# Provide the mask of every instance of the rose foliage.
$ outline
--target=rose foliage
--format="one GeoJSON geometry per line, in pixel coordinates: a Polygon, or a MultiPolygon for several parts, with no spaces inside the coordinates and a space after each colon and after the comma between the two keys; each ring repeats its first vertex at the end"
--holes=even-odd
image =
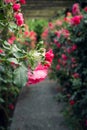
{"type": "Polygon", "coordinates": [[[59,92],[58,97],[60,97],[60,100],[66,101],[65,102],[65,106],[63,111],[65,116],[66,116],[67,121],[72,129],[73,130],[86,130],[87,128],[87,30],[86,32],[87,26],[87,7],[86,7],[83,9],[82,10],[77,2],[76,4],[74,4],[72,8],[72,12],[68,12],[66,18],[64,15],[59,19],[54,22],[50,22],[48,26],[43,33],[42,36],[45,42],[49,46],[53,48],[54,54],[55,54],[51,72],[50,77],[58,79],[58,83],[60,83],[61,88],[58,90],[61,90],[61,95],[59,92]]]}
{"type": "Polygon", "coordinates": [[[19,93],[20,88],[27,85],[28,86],[31,84],[39,82],[43,80],[44,80],[47,75],[48,69],[51,65],[53,56],[53,54],[52,50],[49,50],[47,53],[42,43],[39,43],[36,45],[37,36],[35,32],[33,31],[29,31],[28,26],[24,24],[24,20],[23,15],[21,11],[21,8],[22,4],[26,4],[26,1],[24,0],[0,0],[0,116],[2,119],[2,121],[0,117],[0,129],[1,130],[3,129],[3,127],[7,129],[10,115],[11,117],[11,113],[14,109],[14,107],[16,100],[16,99],[19,93]]]}

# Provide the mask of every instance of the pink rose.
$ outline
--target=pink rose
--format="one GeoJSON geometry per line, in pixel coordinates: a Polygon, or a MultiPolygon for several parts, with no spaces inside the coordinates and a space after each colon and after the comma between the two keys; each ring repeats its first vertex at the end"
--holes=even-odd
{"type": "Polygon", "coordinates": [[[79,78],[80,77],[79,73],[74,73],[73,76],[75,78],[79,78]]]}
{"type": "Polygon", "coordinates": [[[57,71],[58,70],[60,70],[60,68],[61,68],[59,64],[56,66],[57,71]]]}
{"type": "Polygon", "coordinates": [[[42,33],[41,37],[45,40],[47,38],[48,34],[48,29],[44,29],[46,30],[42,33]]]}
{"type": "Polygon", "coordinates": [[[67,52],[70,54],[72,51],[73,50],[69,47],[68,49],[67,47],[67,52]]]}
{"type": "Polygon", "coordinates": [[[58,43],[56,44],[59,49],[61,46],[61,45],[62,44],[58,43]]]}
{"type": "Polygon", "coordinates": [[[14,11],[18,11],[20,9],[21,5],[18,3],[17,3],[13,5],[13,9],[14,11]]]}
{"type": "Polygon", "coordinates": [[[16,22],[18,26],[20,26],[24,24],[23,14],[21,13],[17,13],[17,15],[16,13],[14,17],[16,18],[16,22]]]}
{"type": "Polygon", "coordinates": [[[62,63],[63,66],[66,66],[67,64],[66,60],[63,60],[62,63]]]}
{"type": "Polygon", "coordinates": [[[63,60],[67,60],[67,56],[64,54],[61,55],[61,56],[63,60]]]}
{"type": "Polygon", "coordinates": [[[73,56],[71,59],[72,63],[76,63],[76,60],[73,56]]]}
{"type": "Polygon", "coordinates": [[[46,61],[49,61],[51,63],[54,57],[54,55],[52,49],[50,49],[47,53],[46,51],[45,57],[46,61]]]}
{"type": "Polygon", "coordinates": [[[28,81],[26,85],[27,86],[29,86],[31,84],[35,84],[42,81],[46,78],[48,71],[48,67],[47,69],[44,65],[38,64],[38,65],[33,72],[29,70],[28,71],[28,81]]]}
{"type": "Polygon", "coordinates": [[[26,4],[26,0],[20,0],[21,5],[22,4],[26,4]]]}
{"type": "Polygon", "coordinates": [[[73,15],[77,15],[80,14],[79,4],[77,3],[75,3],[72,8],[72,11],[73,15]]]}
{"type": "Polygon", "coordinates": [[[65,36],[65,38],[69,37],[70,36],[70,32],[66,29],[62,29],[62,33],[61,34],[65,36]]]}
{"type": "Polygon", "coordinates": [[[16,19],[17,20],[23,19],[23,14],[21,13],[16,13],[14,16],[16,19]]]}
{"type": "Polygon", "coordinates": [[[47,61],[46,61],[44,65],[46,68],[52,67],[51,66],[51,62],[47,61]]]}
{"type": "Polygon", "coordinates": [[[77,49],[77,45],[75,44],[74,44],[71,49],[73,50],[71,51],[75,51],[77,49]]]}
{"type": "Polygon", "coordinates": [[[49,22],[48,25],[50,29],[53,29],[54,27],[53,23],[51,22],[49,22]]]}
{"type": "Polygon", "coordinates": [[[70,21],[72,25],[76,25],[80,24],[82,18],[83,18],[82,14],[81,16],[73,16],[75,17],[71,18],[71,21],[70,21]]]}
{"type": "Polygon", "coordinates": [[[85,6],[84,11],[87,12],[87,7],[86,8],[85,6]]]}
{"type": "Polygon", "coordinates": [[[16,22],[18,26],[22,26],[24,24],[24,20],[22,19],[18,20],[16,21],[18,22],[16,22]]]}
{"type": "Polygon", "coordinates": [[[0,50],[0,54],[2,54],[4,52],[1,48],[0,50]]]}
{"type": "Polygon", "coordinates": [[[62,63],[62,59],[58,59],[58,63],[62,63]]]}
{"type": "Polygon", "coordinates": [[[16,39],[16,38],[17,37],[13,36],[9,38],[8,41],[9,44],[13,44],[16,39]]]}
{"type": "Polygon", "coordinates": [[[62,24],[63,24],[61,20],[57,20],[56,23],[57,26],[62,26],[62,24]]]}

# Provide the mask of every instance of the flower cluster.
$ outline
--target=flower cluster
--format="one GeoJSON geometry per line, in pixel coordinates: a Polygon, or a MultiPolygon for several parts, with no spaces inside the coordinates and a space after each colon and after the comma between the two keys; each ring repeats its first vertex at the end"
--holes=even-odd
{"type": "Polygon", "coordinates": [[[12,0],[5,0],[3,1],[7,4],[12,4],[12,8],[14,13],[14,17],[18,26],[22,26],[24,24],[24,20],[23,15],[21,12],[21,4],[25,4],[27,2],[24,0],[18,0],[20,1],[12,0]]]}
{"type": "Polygon", "coordinates": [[[40,62],[38,65],[34,70],[33,73],[29,68],[28,75],[28,79],[27,86],[31,85],[29,84],[34,84],[40,82],[46,78],[48,73],[48,70],[52,63],[52,61],[54,57],[53,51],[51,50],[49,50],[49,51],[45,53],[45,63],[42,65],[40,62]]]}

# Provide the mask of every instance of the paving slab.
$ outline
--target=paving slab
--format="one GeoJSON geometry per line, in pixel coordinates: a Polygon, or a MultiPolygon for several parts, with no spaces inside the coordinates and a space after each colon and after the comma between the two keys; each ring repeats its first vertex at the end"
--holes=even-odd
{"type": "Polygon", "coordinates": [[[33,85],[32,85],[29,87],[24,87],[22,90],[18,100],[14,114],[13,119],[10,130],[67,130],[69,129],[65,126],[64,121],[63,114],[62,116],[61,110],[63,106],[61,103],[58,103],[55,97],[57,93],[56,90],[56,86],[57,86],[56,82],[48,79],[46,79],[46,80],[40,83],[33,85]]]}

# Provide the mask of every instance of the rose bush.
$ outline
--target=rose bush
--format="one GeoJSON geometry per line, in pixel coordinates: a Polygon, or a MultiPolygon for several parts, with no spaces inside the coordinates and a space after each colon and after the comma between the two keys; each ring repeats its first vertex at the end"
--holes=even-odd
{"type": "Polygon", "coordinates": [[[86,103],[87,97],[87,63],[86,65],[87,59],[87,30],[86,32],[87,26],[87,12],[86,7],[83,9],[82,10],[77,2],[76,4],[74,4],[72,8],[72,12],[68,12],[66,17],[64,17],[64,16],[52,23],[48,25],[48,26],[44,32],[43,31],[42,37],[47,45],[49,47],[53,47],[54,55],[55,53],[54,60],[53,65],[52,65],[50,77],[53,78],[55,77],[61,85],[61,94],[58,94],[58,98],[59,96],[61,101],[62,99],[66,102],[65,107],[63,111],[65,116],[66,116],[67,121],[69,124],[72,130],[86,130],[87,128],[87,101],[86,103]]]}
{"type": "MultiPolygon", "coordinates": [[[[52,60],[50,61],[49,61],[45,58],[46,52],[46,51],[42,43],[42,42],[36,45],[37,36],[35,32],[34,31],[30,31],[28,30],[28,26],[24,24],[24,20],[23,15],[21,11],[21,5],[26,3],[26,1],[24,0],[1,0],[0,3],[0,117],[2,117],[2,119],[0,119],[0,130],[7,129],[8,125],[14,109],[17,98],[21,88],[24,86],[39,82],[43,80],[47,75],[48,69],[49,67],[45,67],[49,64],[50,67],[52,60]],[[34,76],[38,73],[38,77],[34,76]]],[[[50,50],[51,58],[53,58],[52,49],[51,52],[50,50]]]]}

